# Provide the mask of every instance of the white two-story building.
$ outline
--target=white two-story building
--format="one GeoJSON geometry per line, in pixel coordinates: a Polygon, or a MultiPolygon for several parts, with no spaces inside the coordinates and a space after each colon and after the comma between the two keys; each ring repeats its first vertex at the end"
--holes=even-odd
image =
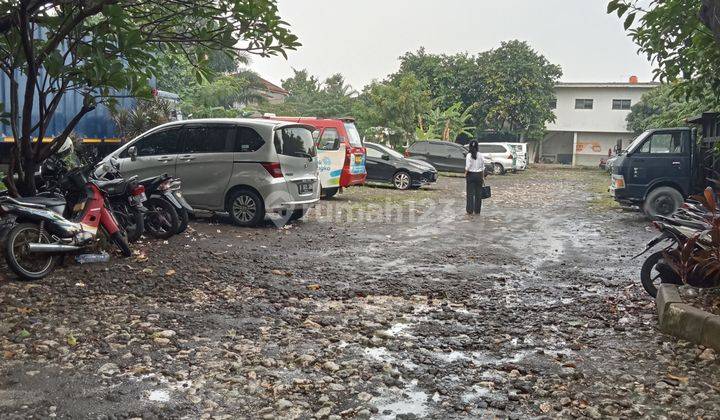
{"type": "Polygon", "coordinates": [[[638,83],[636,77],[631,77],[628,83],[558,83],[555,90],[556,98],[553,108],[556,118],[555,122],[548,124],[546,136],[539,146],[540,161],[585,166],[597,166],[603,156],[608,156],[609,151],[617,144],[626,147],[636,135],[627,130],[626,118],[630,111],[630,107],[638,102],[643,94],[658,85],[657,83],[638,83]]]}

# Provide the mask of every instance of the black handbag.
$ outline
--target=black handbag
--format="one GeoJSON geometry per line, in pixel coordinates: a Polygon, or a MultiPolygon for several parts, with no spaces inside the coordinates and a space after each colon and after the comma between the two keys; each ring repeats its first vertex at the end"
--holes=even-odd
{"type": "Polygon", "coordinates": [[[491,197],[491,187],[489,186],[483,186],[482,188],[481,195],[481,199],[487,199],[491,197]]]}

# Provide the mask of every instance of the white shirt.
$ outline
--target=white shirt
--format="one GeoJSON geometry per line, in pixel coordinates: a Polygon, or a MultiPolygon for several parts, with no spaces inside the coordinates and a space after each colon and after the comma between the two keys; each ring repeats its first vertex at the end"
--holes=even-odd
{"type": "Polygon", "coordinates": [[[471,153],[467,153],[466,157],[466,161],[465,170],[469,172],[484,172],[484,157],[482,153],[478,152],[476,155],[476,159],[473,159],[471,153]]]}

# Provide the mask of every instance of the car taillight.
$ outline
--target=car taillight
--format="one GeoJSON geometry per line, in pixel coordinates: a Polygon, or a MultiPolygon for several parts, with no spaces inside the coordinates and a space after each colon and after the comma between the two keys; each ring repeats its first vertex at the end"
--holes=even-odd
{"type": "Polygon", "coordinates": [[[657,230],[661,230],[661,226],[657,221],[653,221],[652,223],[653,227],[657,229],[657,230]]]}
{"type": "Polygon", "coordinates": [[[513,159],[513,155],[511,154],[510,153],[507,157],[507,159],[513,159]]]}
{"type": "Polygon", "coordinates": [[[279,178],[283,177],[281,166],[279,162],[272,163],[266,162],[267,163],[262,163],[262,165],[268,172],[273,178],[279,178]]]}
{"type": "Polygon", "coordinates": [[[133,189],[131,193],[133,196],[137,196],[141,195],[145,193],[145,188],[143,185],[139,185],[133,189]]]}

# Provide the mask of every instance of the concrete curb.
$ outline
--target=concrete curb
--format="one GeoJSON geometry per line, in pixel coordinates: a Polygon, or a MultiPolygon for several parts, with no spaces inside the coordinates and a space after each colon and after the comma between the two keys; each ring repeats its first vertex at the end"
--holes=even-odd
{"type": "Polygon", "coordinates": [[[658,313],[659,328],[666,333],[720,351],[720,315],[715,315],[696,308],[683,302],[680,296],[676,285],[663,284],[659,287],[656,302],[656,306],[658,313]]]}

